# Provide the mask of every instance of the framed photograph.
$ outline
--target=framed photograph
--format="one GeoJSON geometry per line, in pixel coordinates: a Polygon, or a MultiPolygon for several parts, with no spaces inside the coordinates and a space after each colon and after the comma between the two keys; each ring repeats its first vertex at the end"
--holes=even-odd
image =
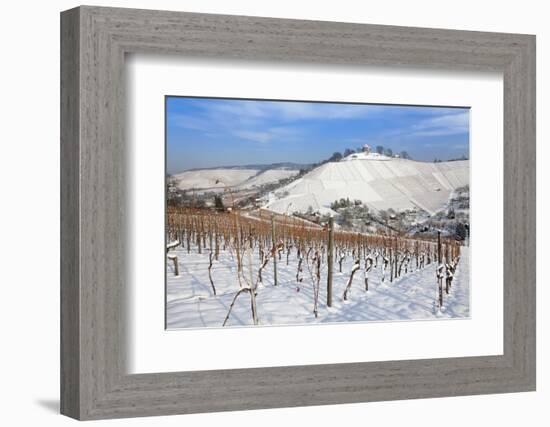
{"type": "Polygon", "coordinates": [[[78,420],[314,405],[535,390],[535,36],[474,32],[83,6],[61,14],[61,233],[61,412],[78,420]]]}
{"type": "Polygon", "coordinates": [[[288,325],[362,321],[420,320],[470,317],[469,236],[470,219],[469,108],[383,105],[297,101],[203,98],[166,96],[167,224],[166,329],[263,325],[288,325]]]}

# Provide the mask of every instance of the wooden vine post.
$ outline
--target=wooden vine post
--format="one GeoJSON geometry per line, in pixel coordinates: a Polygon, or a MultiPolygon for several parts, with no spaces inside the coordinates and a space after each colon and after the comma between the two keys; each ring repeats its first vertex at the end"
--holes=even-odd
{"type": "Polygon", "coordinates": [[[179,276],[179,274],[178,259],[176,255],[169,254],[167,258],[173,261],[174,269],[174,276],[179,276]]]}
{"type": "Polygon", "coordinates": [[[332,306],[332,290],[333,268],[333,242],[334,218],[330,216],[328,224],[328,238],[327,261],[327,306],[330,307],[332,306]]]}
{"type": "Polygon", "coordinates": [[[442,262],[442,256],[441,239],[441,233],[439,230],[438,232],[437,248],[438,252],[438,263],[441,264],[442,262]]]}
{"type": "Polygon", "coordinates": [[[437,247],[438,263],[438,268],[437,273],[438,281],[439,303],[439,307],[440,309],[443,305],[443,296],[442,273],[442,259],[441,236],[441,231],[438,231],[437,247]]]}
{"type": "Polygon", "coordinates": [[[278,282],[277,277],[277,246],[275,238],[275,231],[274,214],[272,214],[271,217],[271,226],[272,246],[273,246],[272,253],[273,257],[274,277],[274,286],[277,286],[278,282]]]}

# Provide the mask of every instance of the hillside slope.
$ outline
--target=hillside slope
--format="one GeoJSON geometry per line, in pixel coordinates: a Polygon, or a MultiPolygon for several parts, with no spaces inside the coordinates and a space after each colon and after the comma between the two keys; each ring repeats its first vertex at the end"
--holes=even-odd
{"type": "Polygon", "coordinates": [[[283,168],[262,169],[254,168],[220,168],[216,169],[208,169],[192,170],[173,175],[179,189],[184,190],[196,189],[197,190],[222,191],[226,188],[233,188],[241,190],[253,188],[268,184],[275,183],[282,179],[285,179],[298,174],[298,170],[283,168]]]}
{"type": "Polygon", "coordinates": [[[401,210],[418,207],[432,214],[444,207],[454,189],[469,184],[469,160],[433,163],[412,161],[405,159],[392,158],[387,160],[358,160],[326,163],[279,190],[265,207],[277,212],[285,212],[306,211],[310,206],[315,210],[329,207],[332,202],[341,198],[358,199],[368,206],[376,210],[388,209],[401,210]]]}
{"type": "Polygon", "coordinates": [[[209,169],[188,171],[173,175],[179,189],[183,190],[196,189],[217,189],[222,190],[226,187],[230,187],[238,185],[257,175],[260,170],[250,169],[227,169],[222,168],[218,169],[209,169]]]}

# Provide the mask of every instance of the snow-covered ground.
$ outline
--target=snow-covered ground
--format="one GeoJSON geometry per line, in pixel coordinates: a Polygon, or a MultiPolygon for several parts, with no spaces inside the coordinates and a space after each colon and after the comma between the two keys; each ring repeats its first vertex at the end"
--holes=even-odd
{"type": "Polygon", "coordinates": [[[263,170],[251,168],[220,168],[218,169],[206,169],[186,171],[178,174],[172,175],[176,182],[177,187],[182,190],[196,189],[223,190],[228,187],[232,187],[240,189],[246,189],[277,182],[282,179],[285,179],[297,175],[299,171],[291,169],[278,168],[263,170]]]}
{"type": "Polygon", "coordinates": [[[298,170],[286,169],[271,169],[262,172],[257,175],[238,185],[238,188],[243,189],[247,189],[261,186],[267,184],[275,183],[280,180],[292,177],[298,174],[299,172],[298,170]]]}
{"type": "MultiPolygon", "coordinates": [[[[349,255],[343,263],[342,274],[338,270],[338,263],[334,266],[333,293],[333,306],[329,309],[326,305],[326,264],[322,266],[321,286],[318,319],[313,314],[313,287],[308,270],[304,263],[303,282],[299,284],[295,280],[297,264],[295,249],[290,253],[288,267],[285,253],[277,264],[279,286],[273,286],[273,265],[271,259],[262,273],[263,283],[258,286],[256,298],[260,325],[309,324],[331,322],[416,320],[469,317],[470,296],[469,281],[469,252],[467,247],[463,247],[460,263],[457,268],[450,293],[446,295],[444,290],[444,306],[440,312],[437,308],[437,286],[434,262],[422,270],[407,273],[391,283],[387,272],[385,283],[381,282],[381,265],[369,272],[369,291],[364,290],[364,269],[359,270],[355,275],[348,301],[343,301],[343,294],[353,262],[349,255]]],[[[189,253],[180,247],[170,253],[178,256],[180,275],[175,277],[172,261],[167,262],[167,325],[168,329],[185,328],[221,327],[228,312],[230,304],[239,288],[236,271],[236,262],[229,251],[220,251],[219,261],[213,261],[212,275],[218,296],[213,295],[208,276],[208,254],[189,253]]],[[[226,326],[244,326],[253,324],[251,314],[249,293],[242,293],[238,298],[226,326]]],[[[255,281],[259,264],[257,250],[244,256],[244,272],[246,277],[255,281]],[[248,268],[252,262],[252,271],[248,268]]]]}
{"type": "Polygon", "coordinates": [[[358,199],[371,208],[378,210],[391,208],[397,211],[416,207],[432,214],[441,209],[447,202],[453,190],[469,184],[469,160],[432,163],[393,158],[382,160],[369,158],[347,161],[325,163],[281,189],[278,193],[282,195],[279,199],[270,201],[266,208],[279,212],[285,212],[291,204],[291,211],[305,212],[311,206],[314,211],[328,207],[333,202],[340,199],[343,194],[351,200],[358,199]]]}
{"type": "Polygon", "coordinates": [[[222,190],[226,187],[238,185],[258,174],[259,170],[253,169],[221,169],[209,169],[188,171],[173,175],[179,189],[186,190],[195,188],[199,189],[208,188],[218,188],[222,190]]]}

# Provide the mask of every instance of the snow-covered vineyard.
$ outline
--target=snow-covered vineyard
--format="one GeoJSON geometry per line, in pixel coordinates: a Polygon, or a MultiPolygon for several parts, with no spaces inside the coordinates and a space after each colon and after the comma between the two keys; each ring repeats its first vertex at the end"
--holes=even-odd
{"type": "Polygon", "coordinates": [[[325,208],[332,202],[339,199],[344,194],[351,199],[358,199],[370,207],[379,210],[391,208],[398,210],[418,208],[432,214],[443,208],[454,190],[469,183],[469,160],[433,163],[421,162],[404,159],[387,158],[382,157],[336,162],[329,162],[313,170],[301,178],[282,188],[276,193],[282,196],[269,201],[266,207],[277,212],[305,211],[310,205],[314,211],[325,208]]]}
{"type": "Polygon", "coordinates": [[[331,232],[328,228],[312,227],[280,217],[271,222],[269,218],[260,219],[241,213],[204,213],[185,210],[170,210],[168,218],[167,282],[167,325],[169,329],[231,326],[308,324],[331,322],[415,320],[469,317],[469,271],[468,248],[450,240],[438,241],[416,240],[394,236],[372,236],[341,232],[331,232]],[[332,266],[332,306],[327,305],[329,265],[332,266]]]}

